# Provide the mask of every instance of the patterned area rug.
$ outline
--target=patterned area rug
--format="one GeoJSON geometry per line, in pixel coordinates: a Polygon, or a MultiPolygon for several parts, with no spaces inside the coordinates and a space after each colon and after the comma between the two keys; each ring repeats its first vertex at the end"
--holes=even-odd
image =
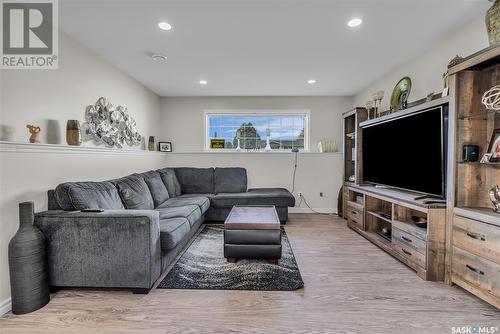
{"type": "Polygon", "coordinates": [[[223,226],[206,225],[186,251],[158,286],[158,288],[171,289],[201,289],[287,291],[295,290],[301,288],[304,284],[285,231],[282,228],[282,257],[277,265],[268,264],[266,260],[240,260],[236,263],[228,263],[223,256],[223,226]]]}

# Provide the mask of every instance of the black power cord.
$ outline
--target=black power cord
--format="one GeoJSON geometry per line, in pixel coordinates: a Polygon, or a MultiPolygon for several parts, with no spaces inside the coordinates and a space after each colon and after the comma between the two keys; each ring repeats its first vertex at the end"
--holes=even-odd
{"type": "MultiPolygon", "coordinates": [[[[295,155],[294,160],[295,160],[294,165],[292,180],[292,189],[291,193],[294,194],[295,190],[296,173],[298,165],[298,152],[299,152],[298,148],[293,148],[292,151],[295,155]]],[[[315,210],[309,205],[303,194],[299,194],[300,199],[299,203],[296,207],[301,207],[302,202],[313,212],[322,215],[333,215],[333,213],[322,213],[315,210]]]]}
{"type": "Polygon", "coordinates": [[[295,160],[293,172],[292,183],[292,189],[291,193],[293,194],[295,190],[295,186],[296,174],[298,163],[298,152],[299,152],[298,148],[294,148],[293,147],[292,152],[295,153],[295,160]]]}

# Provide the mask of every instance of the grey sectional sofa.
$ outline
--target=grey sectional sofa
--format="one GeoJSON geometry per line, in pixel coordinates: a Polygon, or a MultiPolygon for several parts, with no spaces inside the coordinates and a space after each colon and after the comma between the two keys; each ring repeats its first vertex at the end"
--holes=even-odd
{"type": "Polygon", "coordinates": [[[52,290],[65,287],[128,288],[137,293],[147,293],[162,273],[198,230],[203,222],[223,222],[234,205],[275,205],[282,224],[287,222],[288,208],[295,205],[295,199],[288,190],[280,188],[247,189],[247,174],[244,168],[184,168],[166,168],[128,176],[118,179],[99,182],[70,182],[61,184],[48,192],[48,211],[37,213],[34,222],[47,238],[49,281],[52,290]],[[104,212],[81,212],[90,208],[104,209],[104,212]]]}

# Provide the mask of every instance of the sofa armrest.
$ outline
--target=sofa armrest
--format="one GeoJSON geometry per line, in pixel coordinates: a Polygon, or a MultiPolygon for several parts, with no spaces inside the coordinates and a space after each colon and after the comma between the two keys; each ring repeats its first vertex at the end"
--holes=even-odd
{"type": "Polygon", "coordinates": [[[47,248],[50,286],[57,287],[106,287],[121,288],[150,289],[161,273],[161,259],[159,217],[158,212],[153,210],[107,210],[101,213],[92,213],[88,212],[51,210],[35,214],[35,223],[45,236],[47,240],[47,248]]]}

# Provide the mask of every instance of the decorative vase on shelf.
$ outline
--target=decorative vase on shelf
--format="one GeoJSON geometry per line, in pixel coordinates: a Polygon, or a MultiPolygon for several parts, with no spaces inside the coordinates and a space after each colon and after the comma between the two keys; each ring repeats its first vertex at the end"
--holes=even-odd
{"type": "Polygon", "coordinates": [[[81,131],[80,124],[78,120],[68,120],[67,122],[66,135],[66,140],[68,145],[79,146],[81,145],[82,141],[81,131]]]}
{"type": "Polygon", "coordinates": [[[149,136],[148,146],[148,150],[151,151],[155,151],[155,137],[153,136],[149,136]]]}
{"type": "Polygon", "coordinates": [[[10,241],[8,248],[8,252],[10,275],[12,309],[12,313],[17,314],[22,314],[29,313],[41,308],[49,302],[50,297],[49,293],[48,274],[46,258],[45,238],[39,229],[33,225],[34,221],[34,206],[33,202],[24,202],[19,204],[19,212],[20,226],[18,231],[10,241]]]}
{"type": "MultiPolygon", "coordinates": [[[[494,45],[500,41],[500,0],[495,0],[492,6],[486,13],[486,18],[485,18],[487,33],[488,31],[489,44],[494,45]]],[[[492,0],[489,1],[493,2],[492,0]]]]}

